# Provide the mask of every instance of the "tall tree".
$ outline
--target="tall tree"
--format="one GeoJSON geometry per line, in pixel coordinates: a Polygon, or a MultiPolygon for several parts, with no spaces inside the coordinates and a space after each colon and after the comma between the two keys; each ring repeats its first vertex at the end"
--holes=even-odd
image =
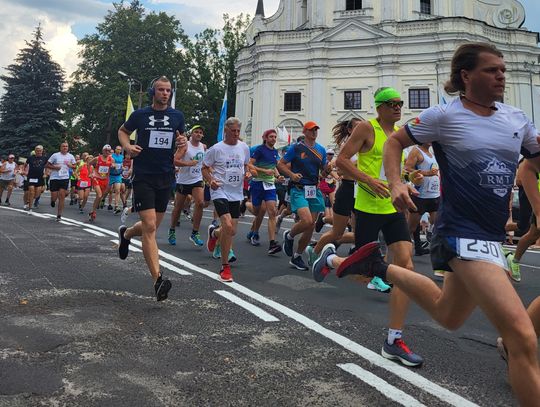
{"type": "MultiPolygon", "coordinates": [[[[179,20],[164,13],[147,13],[139,0],[134,0],[127,4],[123,2],[113,4],[113,8],[96,28],[96,33],[85,37],[79,42],[82,47],[80,55],[82,60],[73,76],[73,86],[68,90],[66,109],[66,117],[71,134],[80,136],[90,144],[90,149],[98,150],[104,142],[115,143],[118,129],[124,119],[126,104],[127,82],[117,71],[123,72],[138,81],[132,89],[134,104],[138,104],[139,97],[138,90],[142,91],[142,102],[143,106],[150,102],[145,92],[153,79],[164,74],[172,80],[176,76],[181,86],[186,82],[185,56],[179,51],[180,45],[186,38],[179,20]]],[[[190,116],[191,111],[188,99],[178,95],[177,100],[177,107],[190,116]]]]}
{"type": "Polygon", "coordinates": [[[17,155],[28,155],[37,144],[43,144],[49,151],[57,149],[63,133],[61,106],[63,93],[64,73],[59,64],[52,60],[50,54],[44,47],[41,28],[39,25],[33,34],[33,38],[30,42],[26,41],[26,46],[20,50],[14,62],[6,68],[8,74],[0,76],[4,84],[5,92],[0,100],[0,154],[11,152],[17,155]]]}

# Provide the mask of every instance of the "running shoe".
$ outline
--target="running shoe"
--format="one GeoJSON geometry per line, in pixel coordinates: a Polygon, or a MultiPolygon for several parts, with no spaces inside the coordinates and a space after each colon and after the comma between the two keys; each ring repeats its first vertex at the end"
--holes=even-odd
{"type": "Polygon", "coordinates": [[[511,253],[506,256],[508,261],[509,271],[508,269],[506,270],[508,275],[512,280],[516,282],[520,282],[521,280],[520,264],[514,260],[514,254],[511,253]]]}
{"type": "Polygon", "coordinates": [[[422,256],[430,253],[430,250],[427,248],[419,246],[415,247],[415,256],[422,256]]]}
{"type": "Polygon", "coordinates": [[[79,208],[79,213],[81,214],[85,213],[84,212],[82,208],[79,208]]]}
{"type": "Polygon", "coordinates": [[[10,204],[9,200],[6,200],[5,202],[5,206],[11,206],[11,202],[10,204]]]}
{"type": "Polygon", "coordinates": [[[246,236],[247,239],[250,243],[251,241],[252,236],[253,238],[254,232],[254,231],[250,230],[246,236]]]}
{"type": "Polygon", "coordinates": [[[282,249],[278,242],[272,242],[274,243],[270,243],[269,247],[268,252],[269,255],[273,255],[278,253],[283,250],[282,249]]]}
{"type": "Polygon", "coordinates": [[[92,211],[94,212],[90,212],[88,216],[89,216],[89,221],[92,222],[96,219],[96,212],[92,211]]]}
{"type": "Polygon", "coordinates": [[[126,229],[127,231],[127,226],[123,225],[121,225],[118,229],[118,236],[119,240],[118,249],[119,257],[123,260],[127,258],[129,252],[129,248],[130,240],[124,237],[126,236],[124,236],[126,229]]]}
{"type": "Polygon", "coordinates": [[[330,243],[325,245],[317,259],[313,263],[312,270],[313,278],[318,282],[322,282],[325,278],[331,271],[331,268],[327,265],[327,260],[329,256],[336,253],[334,244],[330,243]]]}
{"type": "Polygon", "coordinates": [[[216,245],[212,253],[212,257],[215,259],[217,259],[221,258],[221,249],[220,245],[216,245]]]}
{"type": "Polygon", "coordinates": [[[292,257],[293,255],[294,239],[289,239],[289,230],[287,230],[283,232],[283,241],[282,246],[283,250],[287,256],[292,257]]]}
{"type": "Polygon", "coordinates": [[[23,208],[24,210],[28,210],[29,209],[29,205],[28,204],[24,204],[23,208]]]}
{"type": "Polygon", "coordinates": [[[170,245],[176,245],[176,235],[175,230],[170,229],[168,233],[168,241],[170,245]]]}
{"type": "Polygon", "coordinates": [[[231,271],[230,265],[226,264],[228,265],[222,265],[220,273],[220,277],[221,281],[226,282],[233,282],[233,279],[231,271]]]}
{"type": "Polygon", "coordinates": [[[74,205],[74,200],[72,199],[70,199],[69,205],[72,206],[74,205]]]}
{"type": "Polygon", "coordinates": [[[105,201],[104,199],[102,200],[101,201],[99,205],[99,209],[103,209],[105,205],[105,201]]]}
{"type": "Polygon", "coordinates": [[[433,275],[434,273],[434,277],[436,277],[438,279],[444,279],[445,271],[443,270],[434,270],[433,275]]]}
{"type": "Polygon", "coordinates": [[[190,212],[186,210],[183,211],[183,212],[187,220],[188,219],[190,221],[192,221],[192,216],[190,212]]]}
{"type": "Polygon", "coordinates": [[[107,210],[112,211],[113,210],[113,206],[109,204],[107,208],[107,210]]]}
{"type": "Polygon", "coordinates": [[[309,270],[309,269],[304,262],[301,256],[294,257],[294,255],[289,262],[289,264],[293,266],[297,269],[300,270],[305,271],[309,270]]]}
{"type": "Polygon", "coordinates": [[[319,256],[317,254],[314,249],[314,246],[310,244],[310,245],[307,246],[304,252],[306,254],[307,258],[307,263],[308,267],[312,267],[315,261],[319,256]]]}
{"type": "Polygon", "coordinates": [[[192,233],[189,238],[189,239],[194,245],[198,247],[202,247],[204,245],[204,241],[202,241],[201,237],[198,231],[197,233],[192,233]]]}
{"type": "Polygon", "coordinates": [[[168,298],[168,293],[172,287],[172,283],[167,279],[162,278],[161,274],[156,281],[154,285],[155,292],[157,301],[162,301],[168,298]]]}
{"type": "Polygon", "coordinates": [[[281,225],[283,221],[283,218],[280,214],[277,218],[276,223],[276,233],[279,232],[281,225]]]}
{"type": "Polygon", "coordinates": [[[384,341],[383,347],[381,351],[382,356],[388,359],[393,360],[397,360],[406,366],[415,367],[422,365],[423,361],[422,357],[412,352],[402,339],[396,339],[392,345],[388,344],[387,340],[384,341]]]}
{"type": "Polygon", "coordinates": [[[361,247],[343,261],[336,271],[336,275],[341,278],[351,274],[362,275],[371,278],[375,276],[384,277],[388,266],[384,261],[380,249],[380,244],[377,242],[371,242],[361,247]]]}
{"type": "MultiPolygon", "coordinates": [[[[56,204],[56,202],[55,201],[51,201],[50,205],[51,205],[52,208],[54,208],[56,204]]],[[[7,206],[7,201],[6,204],[7,206]]]]}
{"type": "Polygon", "coordinates": [[[377,277],[373,277],[373,279],[367,284],[367,288],[371,290],[373,290],[384,293],[388,293],[391,291],[392,287],[383,281],[381,278],[377,277]]]}
{"type": "Polygon", "coordinates": [[[217,228],[218,226],[219,228],[219,221],[217,219],[213,219],[211,223],[213,226],[217,228]]]}
{"type": "Polygon", "coordinates": [[[59,222],[61,221],[61,215],[57,215],[56,217],[56,221],[59,222]]]}
{"type": "Polygon", "coordinates": [[[34,205],[33,205],[36,209],[39,205],[39,199],[41,198],[36,198],[34,201],[34,205]]]}
{"type": "Polygon", "coordinates": [[[122,211],[123,210],[118,207],[117,206],[114,210],[114,214],[116,215],[121,213],[122,211]]]}
{"type": "Polygon", "coordinates": [[[217,227],[212,224],[208,226],[208,235],[206,245],[209,252],[213,252],[216,246],[217,240],[217,239],[213,234],[213,233],[216,228],[217,227]]]}
{"type": "Polygon", "coordinates": [[[251,245],[254,246],[260,246],[260,239],[258,233],[254,232],[250,240],[251,245]]]}
{"type": "Polygon", "coordinates": [[[229,252],[228,259],[229,262],[232,263],[237,261],[237,259],[234,252],[232,248],[231,248],[229,252]]]}
{"type": "Polygon", "coordinates": [[[315,225],[315,230],[318,234],[321,231],[325,223],[324,222],[324,215],[322,212],[318,214],[315,225]]]}
{"type": "Polygon", "coordinates": [[[127,207],[123,209],[120,217],[121,223],[121,224],[125,224],[129,215],[130,208],[127,207]]]}

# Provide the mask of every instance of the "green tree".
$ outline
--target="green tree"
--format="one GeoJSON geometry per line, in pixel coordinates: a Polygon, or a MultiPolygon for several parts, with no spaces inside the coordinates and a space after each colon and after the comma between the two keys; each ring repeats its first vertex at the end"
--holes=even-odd
{"type": "MultiPolygon", "coordinates": [[[[125,117],[127,82],[117,71],[123,72],[140,81],[132,89],[132,99],[137,108],[139,97],[138,91],[142,90],[142,106],[146,105],[150,102],[145,92],[153,79],[159,76],[164,75],[170,78],[177,77],[181,90],[186,80],[185,57],[179,49],[186,37],[179,21],[165,13],[146,12],[139,0],[134,0],[127,4],[123,2],[113,4],[113,8],[96,28],[95,34],[85,36],[79,43],[82,47],[80,54],[82,60],[73,76],[73,84],[67,93],[66,116],[70,134],[81,137],[90,144],[86,149],[99,151],[101,145],[106,142],[117,143],[117,131],[125,117]]],[[[177,98],[177,108],[184,111],[187,117],[191,114],[189,99],[180,94],[177,98]]]]}
{"type": "Polygon", "coordinates": [[[20,50],[14,62],[6,68],[8,74],[0,76],[4,84],[5,91],[0,100],[0,154],[11,152],[17,155],[28,156],[31,150],[38,144],[42,144],[48,151],[57,150],[64,131],[61,123],[62,115],[60,108],[63,94],[64,73],[59,64],[52,60],[49,52],[45,49],[40,26],[38,26],[33,34],[33,39],[20,50]]]}

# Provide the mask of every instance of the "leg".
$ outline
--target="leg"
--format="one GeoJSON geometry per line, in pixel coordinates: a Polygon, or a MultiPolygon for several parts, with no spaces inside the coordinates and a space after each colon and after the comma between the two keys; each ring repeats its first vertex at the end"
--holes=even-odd
{"type": "Polygon", "coordinates": [[[194,201],[193,222],[193,231],[199,231],[203,213],[204,199],[204,189],[199,187],[193,188],[192,193],[192,200],[194,201]]]}
{"type": "MultiPolygon", "coordinates": [[[[276,237],[276,230],[277,214],[276,201],[266,201],[266,211],[268,215],[268,232],[269,240],[270,242],[275,241],[276,237]]],[[[262,218],[261,221],[262,223],[262,218]]]]}
{"type": "Polygon", "coordinates": [[[186,199],[186,195],[181,194],[178,192],[176,192],[174,205],[171,217],[170,229],[173,230],[175,229],[178,221],[180,217],[186,199]]]}
{"type": "Polygon", "coordinates": [[[58,217],[61,216],[64,208],[66,193],[67,195],[67,190],[61,188],[58,192],[58,197],[59,201],[58,202],[57,215],[58,217]]]}
{"type": "Polygon", "coordinates": [[[219,243],[221,247],[221,253],[222,265],[227,265],[229,253],[232,247],[233,238],[236,233],[236,231],[238,220],[236,219],[232,219],[231,214],[227,213],[219,217],[221,226],[215,230],[214,234],[218,239],[219,243]]]}
{"type": "Polygon", "coordinates": [[[344,216],[334,213],[333,218],[333,224],[332,229],[324,233],[321,237],[314,249],[315,253],[320,254],[320,253],[325,245],[332,242],[339,241],[343,234],[347,226],[349,220],[349,216],[344,216]]]}
{"type": "Polygon", "coordinates": [[[32,185],[29,185],[28,190],[28,206],[29,210],[32,209],[33,201],[34,203],[36,187],[32,185]]]}
{"type": "Polygon", "coordinates": [[[535,330],[537,338],[538,337],[540,337],[540,297],[538,297],[528,306],[527,311],[532,322],[535,330]]]}

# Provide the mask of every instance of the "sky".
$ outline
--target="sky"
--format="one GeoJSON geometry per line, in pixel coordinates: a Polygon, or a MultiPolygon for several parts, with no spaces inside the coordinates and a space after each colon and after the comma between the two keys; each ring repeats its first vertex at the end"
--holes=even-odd
{"type": "MultiPolygon", "coordinates": [[[[54,60],[60,64],[69,76],[76,68],[79,61],[77,55],[78,49],[77,40],[95,31],[95,26],[102,21],[108,10],[112,8],[112,1],[106,0],[0,0],[0,70],[0,74],[5,73],[5,67],[12,63],[18,52],[25,44],[25,40],[30,40],[35,27],[41,22],[45,42],[54,60]]],[[[149,10],[162,11],[173,14],[180,20],[186,33],[191,36],[208,27],[218,28],[222,27],[222,16],[225,12],[232,16],[242,13],[254,14],[258,0],[142,0],[142,4],[149,10]]],[[[540,32],[540,19],[534,17],[540,16],[540,2],[536,0],[520,0],[525,8],[527,17],[524,26],[531,30],[540,32]]],[[[279,0],[264,0],[266,17],[275,13],[279,5],[279,0]]]]}

